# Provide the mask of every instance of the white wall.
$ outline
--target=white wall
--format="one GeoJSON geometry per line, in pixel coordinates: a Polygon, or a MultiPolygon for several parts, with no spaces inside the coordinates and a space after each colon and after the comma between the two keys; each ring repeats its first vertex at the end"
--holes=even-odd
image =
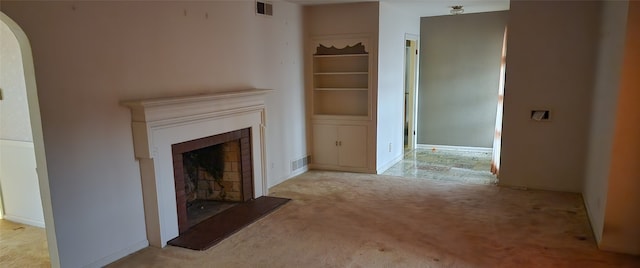
{"type": "Polygon", "coordinates": [[[20,48],[17,40],[9,28],[5,23],[0,23],[0,88],[4,99],[0,101],[0,139],[17,141],[32,142],[32,136],[27,99],[25,80],[20,48]]]}
{"type": "Polygon", "coordinates": [[[5,140],[0,140],[0,184],[2,191],[3,213],[2,218],[12,221],[45,228],[43,212],[36,170],[36,163],[33,143],[5,140]]]}
{"type": "Polygon", "coordinates": [[[3,1],[2,10],[22,27],[31,41],[36,69],[54,217],[61,265],[67,267],[105,264],[143,247],[146,241],[139,168],[134,156],[129,110],[118,105],[123,100],[161,97],[246,88],[272,88],[277,91],[267,100],[267,141],[268,185],[274,185],[290,176],[290,161],[306,154],[305,123],[303,104],[302,41],[302,14],[300,6],[280,1],[274,2],[274,17],[255,16],[254,1],[196,2],[57,2],[3,1]]]}
{"type": "Polygon", "coordinates": [[[590,133],[588,148],[589,148],[586,169],[583,193],[585,203],[594,233],[598,242],[601,241],[605,215],[605,204],[607,197],[607,185],[611,162],[611,154],[618,93],[620,85],[621,66],[623,55],[628,6],[628,1],[604,1],[601,16],[599,47],[595,79],[595,84],[592,107],[590,133]]]}
{"type": "Polygon", "coordinates": [[[380,2],[379,7],[378,80],[377,111],[377,155],[376,168],[378,173],[382,172],[397,160],[401,158],[403,154],[404,108],[405,34],[420,34],[420,18],[413,14],[411,10],[400,4],[391,2],[380,2]],[[391,150],[388,149],[391,143],[391,150]]]}
{"type": "Polygon", "coordinates": [[[593,1],[512,1],[509,13],[507,52],[507,64],[504,106],[503,131],[500,184],[504,185],[573,192],[581,192],[583,188],[591,112],[590,108],[591,104],[595,66],[600,3],[593,1]],[[551,122],[535,122],[530,119],[530,112],[534,109],[551,109],[551,122]]]}
{"type": "Polygon", "coordinates": [[[0,87],[3,97],[0,101],[0,203],[0,216],[9,220],[37,226],[44,227],[44,219],[36,169],[35,155],[30,122],[25,79],[21,53],[18,41],[9,28],[4,22],[0,22],[0,87]]]}
{"type": "Polygon", "coordinates": [[[304,59],[303,14],[300,6],[284,2],[272,2],[277,9],[274,18],[260,18],[253,22],[258,26],[259,35],[256,40],[251,41],[260,56],[258,76],[253,83],[257,88],[276,89],[267,96],[267,162],[268,188],[276,185],[292,177],[291,161],[299,159],[308,155],[306,147],[306,127],[304,80],[304,59]]]}

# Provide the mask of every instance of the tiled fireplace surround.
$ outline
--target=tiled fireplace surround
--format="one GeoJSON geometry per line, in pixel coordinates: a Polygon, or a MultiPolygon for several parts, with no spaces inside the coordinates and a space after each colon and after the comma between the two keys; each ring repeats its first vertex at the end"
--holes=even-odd
{"type": "Polygon", "coordinates": [[[270,90],[250,89],[230,92],[223,92],[182,97],[151,99],[124,102],[121,104],[131,109],[134,146],[135,155],[139,162],[141,175],[147,236],[150,246],[166,247],[167,241],[179,235],[177,203],[173,164],[172,145],[248,128],[250,132],[253,181],[253,199],[267,194],[265,155],[265,95],[270,90]]]}

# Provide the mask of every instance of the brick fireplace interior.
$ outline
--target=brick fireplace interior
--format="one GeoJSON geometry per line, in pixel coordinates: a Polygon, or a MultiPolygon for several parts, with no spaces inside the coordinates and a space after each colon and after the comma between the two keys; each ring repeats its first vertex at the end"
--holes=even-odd
{"type": "Polygon", "coordinates": [[[182,233],[204,220],[238,204],[252,199],[254,194],[251,153],[251,132],[250,128],[238,130],[172,145],[172,152],[174,171],[179,232],[182,233]]]}

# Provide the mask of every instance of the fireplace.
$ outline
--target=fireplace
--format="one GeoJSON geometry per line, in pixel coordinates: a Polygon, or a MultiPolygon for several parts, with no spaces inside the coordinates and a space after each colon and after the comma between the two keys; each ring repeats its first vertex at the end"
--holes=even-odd
{"type": "Polygon", "coordinates": [[[247,201],[253,198],[253,182],[251,162],[251,134],[249,128],[238,130],[172,145],[172,150],[179,230],[181,234],[200,222],[241,202],[247,201]]]}
{"type": "MultiPolygon", "coordinates": [[[[265,102],[266,94],[271,90],[249,89],[198,95],[130,101],[122,102],[122,105],[131,108],[131,114],[134,150],[135,158],[139,161],[147,236],[150,246],[165,247],[168,241],[178,236],[182,228],[179,217],[178,193],[174,176],[177,172],[174,167],[173,146],[192,141],[202,141],[218,135],[240,130],[248,133],[249,144],[240,150],[249,150],[250,162],[242,165],[242,173],[250,171],[253,175],[250,181],[252,187],[246,188],[243,179],[242,200],[260,197],[267,194],[265,152],[266,114],[265,102]],[[247,164],[251,169],[245,169],[247,164]],[[253,189],[248,194],[247,189],[253,189]]],[[[208,146],[193,148],[200,149],[208,146]]]]}

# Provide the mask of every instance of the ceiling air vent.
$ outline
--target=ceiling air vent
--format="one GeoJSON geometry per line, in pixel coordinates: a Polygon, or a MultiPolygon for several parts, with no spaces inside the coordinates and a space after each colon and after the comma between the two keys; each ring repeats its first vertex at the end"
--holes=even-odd
{"type": "Polygon", "coordinates": [[[261,15],[272,16],[273,16],[273,5],[270,3],[266,2],[256,1],[256,13],[261,15]]]}

